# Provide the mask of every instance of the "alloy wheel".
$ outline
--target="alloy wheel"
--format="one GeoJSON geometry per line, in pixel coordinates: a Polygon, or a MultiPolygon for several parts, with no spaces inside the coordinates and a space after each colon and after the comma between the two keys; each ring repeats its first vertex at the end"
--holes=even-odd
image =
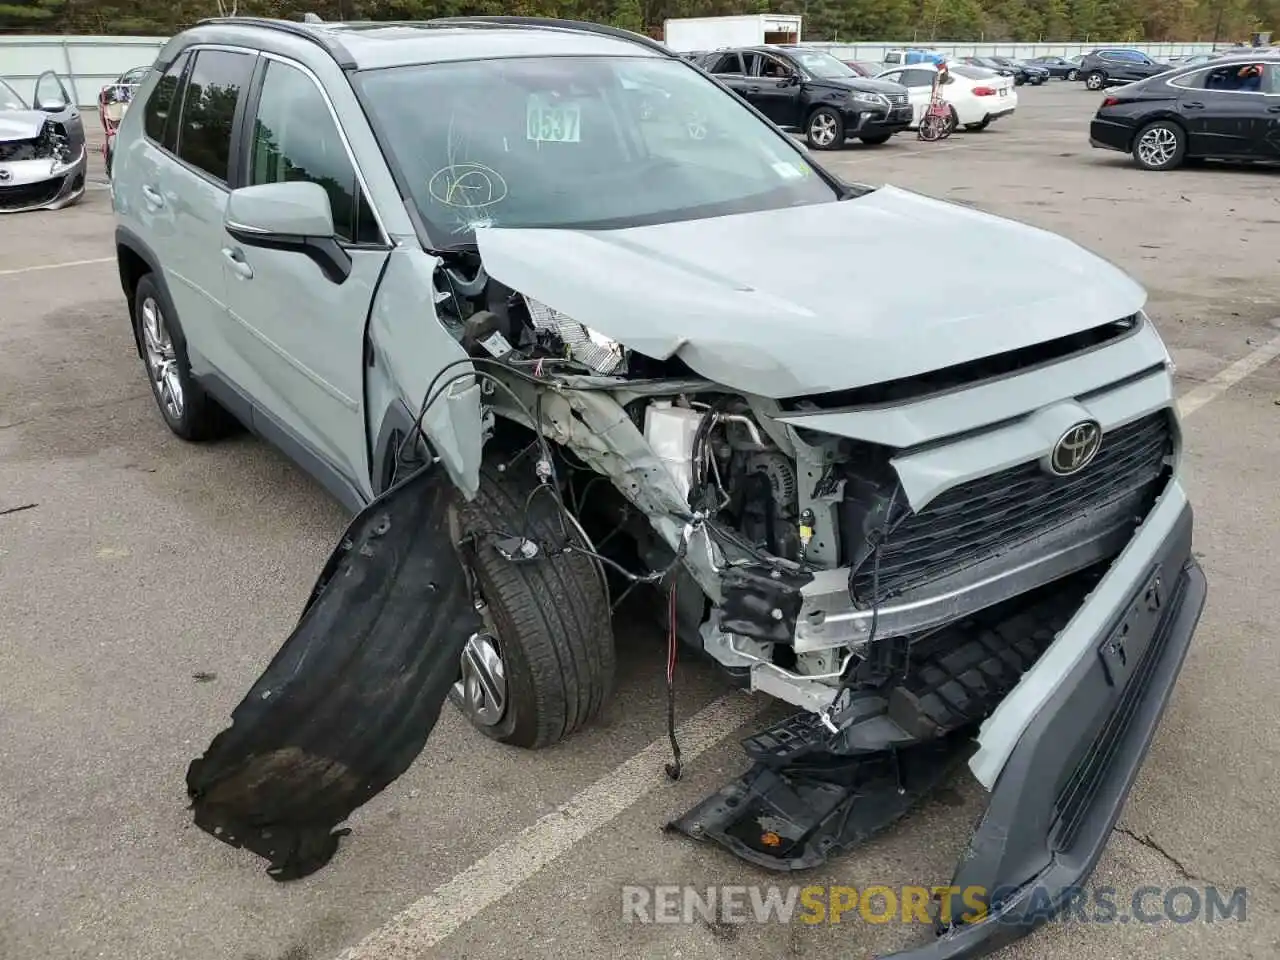
{"type": "Polygon", "coordinates": [[[141,305],[143,342],[147,368],[157,397],[166,415],[173,421],[181,421],[185,408],[185,398],[182,384],[178,371],[176,352],[165,322],[163,312],[154,297],[147,297],[141,305]]]}
{"type": "Polygon", "coordinates": [[[819,113],[810,120],[809,135],[816,145],[823,147],[828,146],[834,142],[836,133],[836,121],[831,115],[824,113],[819,113]]]}
{"type": "Polygon", "coordinates": [[[1099,90],[1103,85],[1103,75],[1096,73],[1094,73],[1089,75],[1086,81],[1087,88],[1091,90],[1099,90]]]}
{"type": "Polygon", "coordinates": [[[1137,146],[1139,157],[1144,165],[1151,167],[1162,167],[1168,164],[1176,153],[1178,141],[1174,132],[1167,127],[1155,127],[1145,132],[1140,138],[1137,146]]]}
{"type": "Polygon", "coordinates": [[[478,726],[495,726],[502,720],[506,710],[507,692],[505,668],[495,635],[485,632],[477,632],[467,640],[461,659],[461,676],[454,686],[455,695],[469,718],[478,726]]]}

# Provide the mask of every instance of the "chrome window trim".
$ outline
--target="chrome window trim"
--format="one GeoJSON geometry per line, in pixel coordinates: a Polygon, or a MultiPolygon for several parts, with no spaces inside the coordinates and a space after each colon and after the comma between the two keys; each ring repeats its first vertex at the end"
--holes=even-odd
{"type": "MultiPolygon", "coordinates": [[[[1207,93],[1252,96],[1280,97],[1280,92],[1231,90],[1212,90],[1202,87],[1195,87],[1179,82],[1195,75],[1200,74],[1230,66],[1247,66],[1255,61],[1242,60],[1231,64],[1213,63],[1203,64],[1193,69],[1169,78],[1166,82],[1171,86],[1192,91],[1202,90],[1207,93]]],[[[1280,74],[1280,61],[1258,60],[1256,63],[1280,74]]]]}
{"type": "MultiPolygon", "coordinates": [[[[318,77],[309,67],[289,57],[267,51],[261,51],[259,55],[270,61],[275,61],[298,70],[309,79],[320,93],[325,103],[362,192],[377,225],[380,235],[380,246],[390,246],[389,233],[358,161],[328,91],[318,77]]],[[[264,72],[262,84],[265,89],[268,74],[264,72]]],[[[258,103],[262,99],[259,92],[258,103]]]]}

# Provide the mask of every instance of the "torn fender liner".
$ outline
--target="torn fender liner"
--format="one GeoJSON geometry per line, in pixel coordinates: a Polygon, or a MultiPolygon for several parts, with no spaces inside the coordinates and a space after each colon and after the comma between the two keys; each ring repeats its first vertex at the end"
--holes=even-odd
{"type": "Polygon", "coordinates": [[[346,831],[333,829],[401,774],[421,751],[455,679],[464,642],[479,626],[464,572],[448,535],[447,510],[455,491],[443,469],[427,466],[386,492],[355,517],[325,567],[295,630],[232,715],[232,723],[188,769],[187,782],[196,824],[226,844],[247,848],[270,861],[268,873],[279,882],[304,877],[326,865],[346,831]]]}
{"type": "Polygon", "coordinates": [[[744,860],[767,869],[782,871],[808,870],[861,843],[899,819],[943,782],[973,750],[971,735],[962,733],[901,749],[856,758],[827,755],[794,761],[781,766],[757,762],[742,776],[699,804],[668,827],[696,840],[716,842],[744,860]]]}

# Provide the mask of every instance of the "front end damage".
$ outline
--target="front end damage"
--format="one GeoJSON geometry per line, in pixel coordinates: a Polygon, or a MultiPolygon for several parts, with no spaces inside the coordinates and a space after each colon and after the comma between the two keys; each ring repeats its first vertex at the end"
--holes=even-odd
{"type": "MultiPolygon", "coordinates": [[[[734,681],[797,706],[796,715],[744,741],[751,768],[670,825],[765,869],[813,868],[893,823],[966,761],[991,801],[952,882],[957,889],[987,891],[981,916],[959,903],[920,957],[978,956],[1048,918],[1028,911],[1031,889],[1059,896],[1091,872],[1157,725],[1198,619],[1206,587],[1190,552],[1191,513],[1176,473],[1181,446],[1166,350],[1126,289],[1111,317],[1090,324],[1061,311],[1056,330],[1034,329],[1018,344],[1002,323],[991,327],[1000,350],[952,351],[954,364],[913,361],[900,345],[891,366],[898,376],[834,384],[793,395],[801,375],[736,347],[739,377],[708,377],[729,363],[695,335],[668,336],[660,324],[615,337],[606,312],[586,316],[570,290],[559,303],[543,278],[550,272],[511,231],[482,231],[479,253],[440,264],[436,296],[440,318],[473,359],[421,399],[423,413],[457,381],[480,387],[487,451],[505,471],[530,462],[568,522],[560,542],[499,530],[502,554],[518,565],[577,550],[622,573],[625,592],[645,584],[666,593],[671,640],[720,664],[734,681]]],[[[454,680],[465,641],[478,630],[463,564],[442,518],[455,491],[430,463],[363,511],[334,555],[296,632],[188,778],[199,825],[269,859],[278,880],[308,874],[332,856],[340,821],[404,770],[423,744],[454,680]]],[[[710,320],[710,343],[733,341],[710,320]]]]}

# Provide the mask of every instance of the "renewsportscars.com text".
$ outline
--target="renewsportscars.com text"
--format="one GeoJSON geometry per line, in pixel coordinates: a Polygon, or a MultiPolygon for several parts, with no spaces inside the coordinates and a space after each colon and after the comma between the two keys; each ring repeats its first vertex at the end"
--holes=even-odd
{"type": "MultiPolygon", "coordinates": [[[[996,890],[991,898],[983,888],[870,885],[862,888],[834,885],[787,886],[733,885],[698,887],[687,885],[626,886],[621,889],[622,920],[627,923],[659,924],[728,923],[834,924],[848,922],[922,924],[961,922],[970,924],[986,917],[987,903],[1007,901],[1017,890],[996,890]]],[[[1247,889],[1241,886],[1228,891],[1211,886],[1200,888],[1184,885],[1175,887],[1139,886],[1128,892],[1105,886],[1068,888],[1056,912],[1054,892],[1047,888],[1033,888],[1017,898],[1026,904],[1017,918],[995,915],[995,922],[1019,923],[1056,922],[1141,924],[1246,921],[1247,889]]]]}

